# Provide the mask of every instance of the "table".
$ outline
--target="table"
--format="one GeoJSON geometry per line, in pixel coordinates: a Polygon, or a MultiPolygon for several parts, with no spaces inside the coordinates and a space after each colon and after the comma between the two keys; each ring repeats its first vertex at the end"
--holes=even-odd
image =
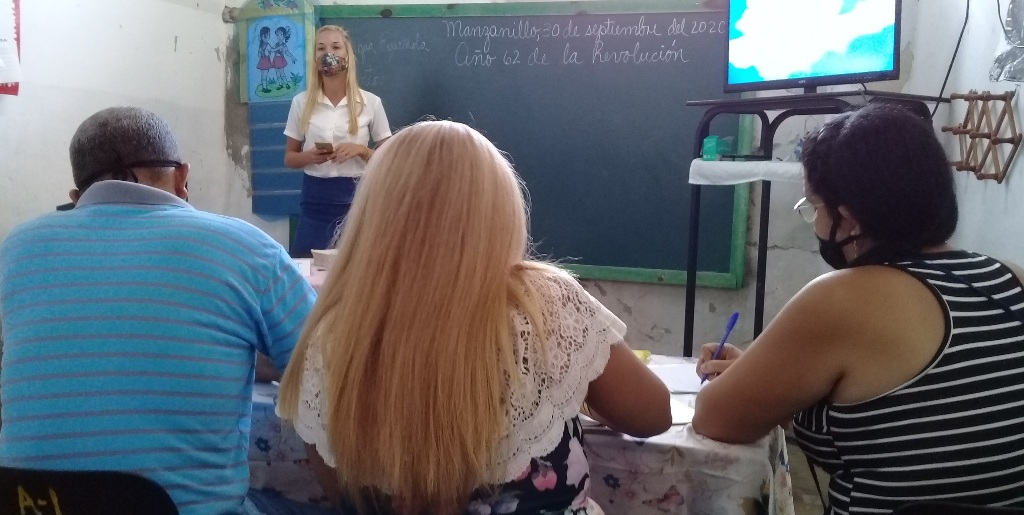
{"type": "MultiPolygon", "coordinates": [[[[607,515],[677,514],[756,514],[793,515],[794,511],[789,463],[783,430],[778,427],[770,434],[757,443],[745,445],[724,444],[699,435],[687,424],[673,427],[665,433],[648,439],[638,439],[603,428],[588,428],[585,432],[585,447],[591,471],[591,496],[604,510],[607,515]]],[[[674,395],[678,400],[689,401],[695,395],[674,395]]]]}
{"type": "MultiPolygon", "coordinates": [[[[601,426],[584,428],[584,443],[591,471],[591,496],[608,515],[678,514],[747,515],[767,513],[773,515],[794,515],[794,510],[789,462],[783,429],[778,428],[757,443],[746,445],[723,444],[695,433],[689,424],[673,426],[666,433],[647,439],[632,438],[601,426]]],[[[276,385],[257,384],[254,391],[252,430],[250,441],[250,467],[251,487],[276,489],[286,496],[299,501],[323,503],[325,499],[309,468],[303,443],[290,426],[283,427],[275,413],[276,385]]],[[[312,265],[308,279],[315,289],[320,290],[326,277],[325,270],[312,265]]],[[[669,364],[693,359],[652,355],[649,364],[669,364]]],[[[674,399],[689,405],[696,396],[692,394],[675,394],[674,399]]]]}
{"type": "MultiPolygon", "coordinates": [[[[584,430],[585,448],[591,468],[591,496],[604,510],[607,515],[680,514],[748,515],[766,513],[774,515],[793,515],[794,511],[788,459],[783,431],[780,427],[757,443],[746,445],[723,444],[698,435],[688,425],[673,426],[667,433],[648,439],[637,439],[600,427],[590,427],[584,430]]],[[[268,384],[257,384],[254,390],[252,424],[249,454],[251,487],[277,490],[289,498],[305,502],[324,503],[325,499],[310,469],[303,442],[289,425],[283,425],[273,410],[278,387],[268,384]]],[[[694,395],[674,395],[681,402],[689,402],[694,395]]]]}
{"type": "Polygon", "coordinates": [[[250,487],[278,491],[290,499],[317,504],[327,504],[327,500],[313,474],[306,452],[304,443],[290,424],[283,424],[275,412],[278,387],[274,384],[257,383],[254,387],[249,453],[250,487]]]}

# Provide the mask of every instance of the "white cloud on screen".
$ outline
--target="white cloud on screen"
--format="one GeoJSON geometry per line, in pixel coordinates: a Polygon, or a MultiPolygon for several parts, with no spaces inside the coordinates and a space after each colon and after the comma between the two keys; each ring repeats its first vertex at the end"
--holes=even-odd
{"type": "Polygon", "coordinates": [[[845,53],[851,42],[861,36],[876,33],[893,24],[894,0],[860,0],[851,11],[840,15],[844,0],[747,0],[747,8],[735,27],[744,35],[730,42],[730,63],[739,68],[756,67],[764,80],[777,80],[789,78],[795,73],[806,72],[828,52],[845,53]]]}

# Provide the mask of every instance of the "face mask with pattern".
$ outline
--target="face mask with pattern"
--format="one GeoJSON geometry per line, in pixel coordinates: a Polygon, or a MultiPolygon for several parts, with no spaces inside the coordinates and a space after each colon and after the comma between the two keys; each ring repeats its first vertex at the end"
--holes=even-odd
{"type": "Polygon", "coordinates": [[[340,57],[333,53],[329,52],[322,55],[319,60],[319,68],[322,74],[327,77],[334,77],[348,70],[347,59],[340,57]]]}

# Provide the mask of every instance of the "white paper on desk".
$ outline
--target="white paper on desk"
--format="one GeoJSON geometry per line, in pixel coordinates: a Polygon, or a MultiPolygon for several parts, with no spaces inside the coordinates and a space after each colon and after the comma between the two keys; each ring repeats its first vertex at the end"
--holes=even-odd
{"type": "Polygon", "coordinates": [[[666,364],[659,365],[657,364],[648,365],[648,368],[664,382],[671,393],[696,393],[700,391],[702,386],[700,379],[696,372],[696,362],[684,362],[686,363],[666,364]]]}
{"type": "Polygon", "coordinates": [[[299,270],[302,277],[308,278],[311,277],[313,260],[312,258],[294,258],[293,261],[299,270]]]}
{"type": "MultiPolygon", "coordinates": [[[[686,401],[672,397],[670,400],[670,406],[672,421],[672,425],[683,425],[691,423],[695,414],[695,410],[688,405],[686,401]]],[[[595,427],[603,425],[582,413],[579,414],[582,427],[595,427]]]]}
{"type": "Polygon", "coordinates": [[[23,79],[16,47],[14,41],[4,38],[0,38],[0,83],[8,83],[21,82],[23,79]]]}
{"type": "Polygon", "coordinates": [[[670,400],[670,405],[672,420],[672,425],[683,425],[692,423],[693,418],[695,414],[695,410],[685,401],[672,397],[670,400]]]}
{"type": "Polygon", "coordinates": [[[255,383],[253,390],[252,400],[254,404],[262,404],[274,406],[279,388],[275,385],[270,383],[255,383]]]}

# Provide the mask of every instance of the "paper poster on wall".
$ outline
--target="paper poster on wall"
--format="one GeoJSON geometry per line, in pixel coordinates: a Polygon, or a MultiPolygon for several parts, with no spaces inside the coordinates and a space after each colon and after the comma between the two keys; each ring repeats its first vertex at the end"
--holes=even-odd
{"type": "Polygon", "coordinates": [[[250,0],[239,10],[238,33],[241,39],[240,50],[240,100],[245,102],[289,101],[296,93],[306,90],[307,60],[311,44],[308,38],[313,32],[313,5],[303,0],[250,0]]]}
{"type": "Polygon", "coordinates": [[[306,37],[304,24],[292,17],[286,16],[259,18],[249,24],[247,39],[248,54],[247,59],[248,64],[247,69],[250,102],[269,100],[279,100],[283,97],[290,98],[296,93],[305,89],[306,55],[304,42],[306,37]]]}
{"type": "Polygon", "coordinates": [[[19,84],[22,80],[22,74],[20,64],[20,0],[0,0],[0,94],[17,95],[19,90],[19,84]]]}

